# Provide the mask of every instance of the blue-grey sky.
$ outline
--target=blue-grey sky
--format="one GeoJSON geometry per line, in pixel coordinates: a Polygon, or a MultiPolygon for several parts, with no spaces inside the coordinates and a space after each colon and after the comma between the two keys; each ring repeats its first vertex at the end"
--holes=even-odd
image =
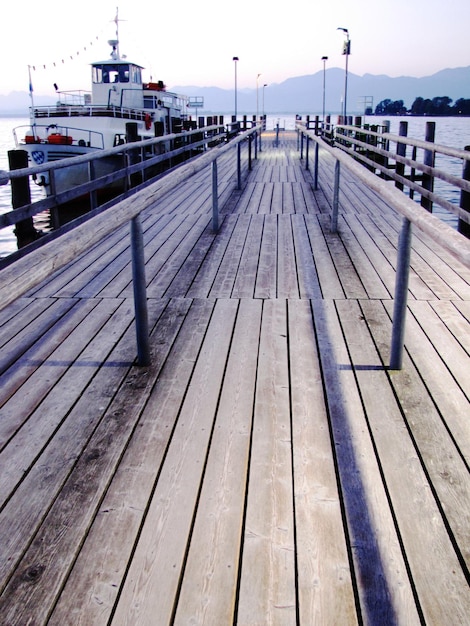
{"type": "Polygon", "coordinates": [[[35,94],[52,94],[54,82],[63,90],[89,89],[89,62],[109,57],[107,40],[114,37],[116,8],[119,8],[120,51],[131,60],[145,66],[144,79],[163,80],[168,85],[215,86],[230,89],[234,86],[234,56],[240,57],[237,66],[238,88],[255,88],[258,74],[260,84],[278,83],[290,77],[316,73],[323,68],[321,57],[328,56],[327,67],[344,67],[344,58],[341,54],[344,34],[338,27],[348,28],[351,41],[350,72],[361,75],[368,73],[418,77],[430,75],[444,69],[470,65],[470,0],[384,0],[374,3],[369,0],[296,0],[276,6],[269,0],[243,0],[224,2],[213,0],[195,0],[191,2],[150,2],[146,0],[80,0],[79,4],[58,0],[26,1],[9,4],[8,13],[4,12],[0,29],[0,51],[5,63],[0,84],[0,94],[28,89],[28,65],[34,66],[32,77],[35,94]]]}

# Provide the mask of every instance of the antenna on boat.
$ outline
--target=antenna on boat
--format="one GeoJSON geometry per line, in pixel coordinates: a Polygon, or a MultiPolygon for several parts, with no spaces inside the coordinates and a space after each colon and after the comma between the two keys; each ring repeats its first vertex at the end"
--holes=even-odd
{"type": "Polygon", "coordinates": [[[115,40],[109,40],[107,43],[113,47],[112,59],[120,59],[119,42],[119,21],[124,21],[119,19],[119,7],[116,7],[116,14],[114,20],[113,20],[116,26],[116,35],[115,40]]]}
{"type": "Polygon", "coordinates": [[[30,116],[31,126],[33,133],[34,137],[36,134],[35,129],[36,123],[35,125],[34,110],[34,103],[33,88],[31,72],[31,67],[32,66],[28,65],[29,87],[29,92],[31,103],[30,112],[30,116]]]}

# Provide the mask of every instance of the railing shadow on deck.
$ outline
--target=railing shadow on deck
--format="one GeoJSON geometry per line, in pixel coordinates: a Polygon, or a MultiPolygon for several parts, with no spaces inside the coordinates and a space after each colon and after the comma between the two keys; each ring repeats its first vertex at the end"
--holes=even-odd
{"type": "MultiPolygon", "coordinates": [[[[352,578],[355,592],[358,612],[366,616],[365,622],[374,626],[398,626],[398,620],[393,603],[386,570],[372,519],[363,473],[358,458],[358,450],[354,445],[355,439],[351,419],[361,419],[356,415],[352,415],[346,401],[340,372],[350,371],[352,374],[357,367],[351,363],[340,363],[335,347],[337,343],[334,331],[329,328],[328,315],[324,300],[317,299],[311,301],[313,325],[319,356],[329,423],[331,444],[336,470],[348,542],[348,551],[351,567],[355,574],[352,578]],[[361,583],[359,588],[357,580],[361,583]]],[[[380,366],[362,366],[363,369],[385,370],[380,366]]]]}

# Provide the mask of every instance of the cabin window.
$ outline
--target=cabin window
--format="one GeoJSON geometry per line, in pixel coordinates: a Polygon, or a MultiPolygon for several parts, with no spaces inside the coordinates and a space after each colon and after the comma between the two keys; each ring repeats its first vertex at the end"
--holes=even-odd
{"type": "Polygon", "coordinates": [[[135,84],[141,84],[142,82],[141,72],[141,68],[137,66],[132,65],[131,67],[132,75],[132,82],[135,84]]]}
{"type": "Polygon", "coordinates": [[[93,83],[97,84],[106,83],[104,84],[113,83],[128,83],[130,80],[130,69],[128,64],[121,65],[105,64],[103,65],[99,65],[93,66],[93,83]]]}

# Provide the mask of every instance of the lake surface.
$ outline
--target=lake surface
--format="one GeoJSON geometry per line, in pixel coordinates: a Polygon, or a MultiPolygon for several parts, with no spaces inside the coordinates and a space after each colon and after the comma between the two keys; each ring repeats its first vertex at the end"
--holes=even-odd
{"type": "MultiPolygon", "coordinates": [[[[401,117],[381,118],[373,116],[365,118],[365,122],[371,124],[382,124],[384,119],[388,119],[390,123],[390,133],[398,134],[399,123],[402,119],[408,121],[408,136],[424,140],[426,121],[436,121],[436,130],[435,143],[455,148],[463,149],[470,144],[470,118],[443,117],[435,118],[409,117],[401,117]]],[[[7,151],[14,148],[13,128],[29,125],[29,119],[25,117],[0,117],[0,169],[9,170],[7,151]]],[[[284,114],[271,115],[267,114],[267,130],[273,130],[278,123],[281,128],[288,130],[295,130],[295,114],[284,114]]],[[[13,228],[0,229],[0,256],[4,256],[16,250],[16,239],[13,232],[13,228]]],[[[436,166],[457,176],[462,176],[462,165],[460,160],[439,155],[436,159],[436,166]]],[[[435,191],[454,204],[459,204],[460,198],[460,192],[439,181],[435,181],[435,191]]],[[[0,213],[11,210],[11,194],[10,185],[0,186],[0,213]]],[[[451,225],[456,227],[456,218],[436,207],[436,214],[451,225]]],[[[32,199],[39,199],[43,197],[43,189],[32,184],[31,189],[32,199]]],[[[18,134],[19,139],[24,136],[24,128],[18,134]]],[[[336,115],[331,121],[336,122],[336,115]]],[[[228,113],[225,120],[229,119],[228,113]]]]}

